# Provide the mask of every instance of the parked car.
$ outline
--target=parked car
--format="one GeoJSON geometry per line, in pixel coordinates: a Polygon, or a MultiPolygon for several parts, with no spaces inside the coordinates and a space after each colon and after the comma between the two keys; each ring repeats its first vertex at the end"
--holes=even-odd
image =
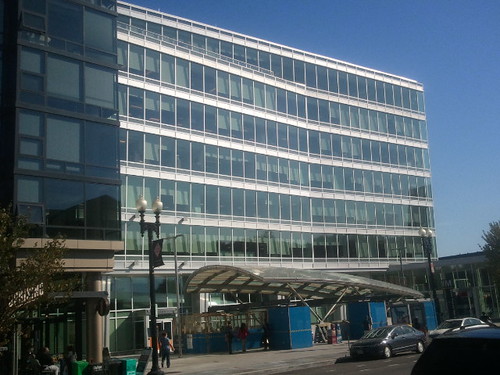
{"type": "Polygon", "coordinates": [[[449,319],[442,322],[436,329],[429,331],[429,338],[433,339],[441,334],[464,329],[469,329],[475,327],[489,327],[490,325],[477,318],[469,317],[464,318],[454,319],[449,319]]]}
{"type": "Polygon", "coordinates": [[[500,352],[500,328],[477,326],[473,328],[460,330],[441,335],[432,340],[430,344],[423,354],[418,359],[412,370],[411,375],[430,375],[437,374],[442,375],[451,374],[455,375],[468,374],[491,374],[498,371],[498,355],[500,352]]]}
{"type": "Polygon", "coordinates": [[[352,358],[367,357],[381,357],[388,358],[396,353],[406,351],[414,351],[421,354],[425,349],[426,338],[424,333],[408,325],[392,325],[373,329],[366,333],[357,341],[350,346],[350,355],[352,358]]]}

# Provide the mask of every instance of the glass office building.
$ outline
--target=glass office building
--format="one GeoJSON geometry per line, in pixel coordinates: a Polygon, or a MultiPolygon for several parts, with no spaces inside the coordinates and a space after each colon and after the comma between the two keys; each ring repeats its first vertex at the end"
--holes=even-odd
{"type": "MultiPolygon", "coordinates": [[[[46,237],[63,236],[66,240],[67,253],[65,266],[68,271],[80,274],[87,296],[97,296],[102,290],[102,273],[113,271],[114,252],[123,249],[120,226],[120,194],[119,131],[117,88],[118,71],[116,49],[116,0],[34,0],[4,1],[0,3],[1,82],[0,119],[0,201],[3,208],[11,205],[16,213],[27,217],[30,222],[36,225],[24,245],[28,249],[43,245],[46,237]]],[[[34,323],[38,336],[33,345],[48,345],[54,353],[62,353],[66,344],[75,345],[78,353],[98,359],[102,336],[102,323],[96,313],[96,298],[82,298],[41,312],[41,317],[34,323]],[[85,338],[85,329],[94,332],[85,338]],[[84,343],[97,353],[87,351],[84,343]]],[[[26,349],[24,342],[18,346],[26,349]]]]}
{"type": "MultiPolygon", "coordinates": [[[[65,235],[69,251],[68,271],[80,272],[93,291],[110,291],[111,311],[104,326],[103,339],[112,352],[142,348],[146,345],[149,304],[147,239],[141,237],[135,201],[142,195],[151,204],[158,196],[164,204],[161,221],[165,265],[155,269],[159,322],[170,323],[169,307],[176,307],[173,236],[180,235],[175,241],[182,285],[189,274],[202,266],[216,264],[273,266],[365,273],[385,271],[392,264],[417,262],[425,259],[417,229],[434,226],[429,156],[423,86],[416,81],[310,53],[115,0],[0,0],[0,68],[2,73],[0,119],[0,200],[38,225],[28,246],[47,236],[65,235]]],[[[233,295],[183,296],[181,313],[205,312],[209,306],[237,301],[233,295]]],[[[58,342],[62,345],[85,341],[73,323],[77,306],[47,314],[73,325],[58,342]]],[[[262,298],[257,296],[237,296],[247,301],[262,298]]],[[[153,213],[148,209],[145,220],[154,221],[153,213]]],[[[92,335],[95,344],[101,336],[92,335]]],[[[47,342],[56,353],[59,349],[47,342]]]]}
{"type": "Polygon", "coordinates": [[[39,223],[40,236],[62,234],[71,239],[90,240],[120,240],[119,195],[120,180],[118,157],[118,119],[116,87],[117,74],[116,57],[116,16],[113,3],[107,1],[102,6],[62,0],[6,2],[9,15],[16,11],[18,16],[11,20],[19,27],[7,30],[4,62],[17,66],[17,74],[11,75],[10,65],[5,66],[4,82],[6,88],[2,102],[4,125],[1,130],[10,132],[2,140],[2,152],[8,154],[13,164],[1,164],[12,178],[9,188],[2,189],[3,200],[13,200],[19,213],[27,215],[33,223],[39,223]],[[14,94],[10,91],[12,87],[18,88],[14,94]]]}
{"type": "MultiPolygon", "coordinates": [[[[136,347],[143,345],[144,339],[140,329],[144,321],[144,310],[149,308],[147,282],[148,256],[147,241],[141,237],[135,201],[141,195],[151,204],[158,196],[165,206],[161,216],[161,237],[167,238],[164,245],[164,266],[156,269],[158,307],[175,307],[174,248],[177,252],[183,278],[199,267],[212,264],[229,264],[244,267],[262,265],[355,272],[385,271],[391,263],[423,261],[424,256],[418,231],[420,227],[434,227],[426,120],[422,85],[416,81],[343,62],[126,3],[119,3],[117,28],[118,98],[120,125],[120,167],[122,183],[122,230],[125,246],[123,253],[115,255],[115,269],[108,279],[112,302],[110,349],[125,350],[130,343],[120,339],[133,330],[136,347]]],[[[211,305],[235,301],[235,296],[221,295],[183,297],[182,313],[201,312],[211,305]]],[[[151,210],[145,215],[148,221],[154,220],[151,210]]]]}

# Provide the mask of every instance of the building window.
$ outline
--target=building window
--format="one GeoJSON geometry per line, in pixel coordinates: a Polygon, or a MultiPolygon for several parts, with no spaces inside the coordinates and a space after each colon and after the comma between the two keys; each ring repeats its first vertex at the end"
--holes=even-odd
{"type": "Polygon", "coordinates": [[[49,55],[47,61],[47,91],[49,95],[72,101],[81,101],[81,63],[74,60],[58,57],[54,55],[49,55]],[[60,78],[64,76],[64,80],[60,78]]]}
{"type": "Polygon", "coordinates": [[[82,154],[81,149],[82,142],[81,135],[81,122],[76,120],[72,120],[68,118],[56,117],[47,117],[46,142],[46,155],[48,159],[74,163],[80,163],[82,154]]]}

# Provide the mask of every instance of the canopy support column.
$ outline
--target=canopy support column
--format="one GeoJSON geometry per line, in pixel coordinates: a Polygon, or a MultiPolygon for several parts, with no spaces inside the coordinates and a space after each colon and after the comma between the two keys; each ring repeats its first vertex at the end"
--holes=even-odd
{"type": "Polygon", "coordinates": [[[336,307],[339,303],[345,294],[347,293],[348,289],[347,287],[346,287],[341,294],[337,300],[334,304],[326,314],[321,321],[322,322],[334,311],[336,307]]]}

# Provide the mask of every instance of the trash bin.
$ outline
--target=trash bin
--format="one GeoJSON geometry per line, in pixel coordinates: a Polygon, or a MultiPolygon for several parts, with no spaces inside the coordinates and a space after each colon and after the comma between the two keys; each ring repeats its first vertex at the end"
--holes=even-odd
{"type": "Polygon", "coordinates": [[[84,373],[83,375],[105,375],[104,365],[101,363],[98,363],[94,364],[90,364],[85,368],[84,373]]]}
{"type": "Polygon", "coordinates": [[[74,361],[76,362],[72,362],[72,374],[75,375],[83,375],[85,370],[88,365],[88,362],[84,361],[74,361]]]}
{"type": "Polygon", "coordinates": [[[135,359],[123,359],[121,360],[122,368],[122,373],[119,375],[134,375],[136,374],[137,360],[135,359]]]}
{"type": "Polygon", "coordinates": [[[123,372],[122,367],[122,361],[118,359],[111,359],[106,362],[106,370],[107,375],[122,375],[123,372]]]}

